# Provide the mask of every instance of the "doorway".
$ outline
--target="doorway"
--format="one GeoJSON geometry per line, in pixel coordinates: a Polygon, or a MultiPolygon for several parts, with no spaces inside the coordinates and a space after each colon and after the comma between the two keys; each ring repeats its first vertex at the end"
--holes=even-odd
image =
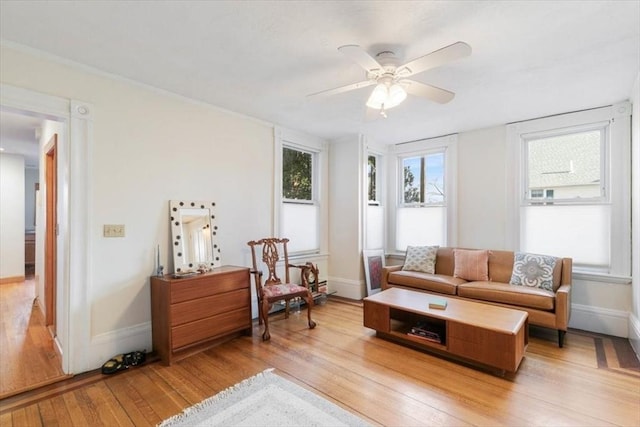
{"type": "Polygon", "coordinates": [[[56,233],[58,214],[58,134],[54,133],[45,145],[41,156],[40,134],[45,127],[54,123],[62,130],[66,125],[62,122],[54,122],[41,115],[24,111],[8,110],[3,107],[0,111],[2,122],[1,136],[4,153],[24,157],[25,205],[1,205],[1,209],[21,209],[23,214],[16,213],[18,217],[24,217],[24,224],[4,224],[9,227],[24,227],[25,250],[24,278],[4,283],[0,289],[0,308],[4,326],[0,332],[0,348],[3,362],[0,366],[0,398],[2,398],[68,378],[64,373],[60,347],[55,338],[57,331],[57,242],[56,233]],[[27,234],[30,241],[38,249],[27,259],[27,234]],[[26,186],[31,179],[44,182],[44,186],[26,186]],[[42,188],[45,199],[39,202],[41,193],[35,188],[42,188]],[[43,174],[27,172],[34,169],[43,170],[43,174]],[[34,271],[27,271],[27,261],[34,271]]]}

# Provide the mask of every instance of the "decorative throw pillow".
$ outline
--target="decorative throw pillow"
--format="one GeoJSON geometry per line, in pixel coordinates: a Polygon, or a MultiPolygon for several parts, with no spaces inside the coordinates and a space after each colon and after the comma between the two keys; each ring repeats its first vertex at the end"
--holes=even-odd
{"type": "Polygon", "coordinates": [[[549,256],[525,253],[519,252],[514,253],[514,262],[512,276],[509,284],[522,286],[535,287],[551,291],[553,290],[553,272],[558,258],[549,256]]]}
{"type": "Polygon", "coordinates": [[[408,246],[406,251],[405,262],[401,270],[422,272],[432,274],[436,273],[435,272],[436,257],[439,246],[408,246]]]}
{"type": "Polygon", "coordinates": [[[472,250],[454,249],[454,277],[461,278],[470,281],[489,281],[488,270],[488,266],[489,250],[472,250]]]}

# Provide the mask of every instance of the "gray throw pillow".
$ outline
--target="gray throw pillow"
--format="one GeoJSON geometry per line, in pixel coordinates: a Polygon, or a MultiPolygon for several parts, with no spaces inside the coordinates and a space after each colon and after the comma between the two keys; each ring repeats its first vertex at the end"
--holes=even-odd
{"type": "Polygon", "coordinates": [[[514,262],[512,276],[510,280],[510,284],[515,285],[541,288],[546,290],[553,291],[553,272],[558,258],[549,256],[517,252],[514,255],[514,262]]]}
{"type": "Polygon", "coordinates": [[[413,271],[434,274],[435,272],[436,257],[439,246],[408,246],[406,252],[405,261],[402,270],[407,271],[413,271]]]}

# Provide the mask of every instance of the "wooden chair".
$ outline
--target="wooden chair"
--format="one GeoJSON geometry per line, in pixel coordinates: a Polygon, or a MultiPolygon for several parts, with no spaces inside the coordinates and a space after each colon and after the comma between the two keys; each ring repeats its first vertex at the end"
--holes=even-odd
{"type": "Polygon", "coordinates": [[[309,330],[315,328],[316,324],[311,318],[311,313],[314,302],[311,292],[308,287],[290,283],[289,267],[302,268],[298,266],[289,264],[287,246],[289,239],[266,238],[255,241],[251,241],[247,243],[251,248],[253,267],[252,273],[255,279],[256,293],[258,297],[259,325],[264,322],[265,328],[262,336],[265,341],[270,339],[269,326],[269,312],[275,302],[285,300],[285,318],[289,317],[289,301],[294,298],[303,298],[307,305],[307,313],[309,330]],[[276,266],[280,258],[278,251],[278,246],[282,247],[282,252],[284,256],[285,282],[283,283],[276,273],[276,266]],[[263,272],[259,269],[256,254],[262,248],[262,259],[268,270],[268,275],[263,283],[263,272]]]}

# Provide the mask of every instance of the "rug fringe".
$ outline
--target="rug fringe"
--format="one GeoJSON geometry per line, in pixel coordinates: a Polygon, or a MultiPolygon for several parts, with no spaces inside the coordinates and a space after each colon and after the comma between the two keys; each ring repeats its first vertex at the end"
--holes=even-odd
{"type": "Polygon", "coordinates": [[[242,387],[247,386],[254,382],[259,380],[266,375],[275,371],[275,368],[269,368],[255,375],[245,379],[239,383],[229,387],[213,396],[185,409],[180,413],[173,416],[156,425],[156,427],[166,427],[184,420],[192,411],[207,407],[212,405],[221,399],[226,398],[229,394],[242,387]]]}

